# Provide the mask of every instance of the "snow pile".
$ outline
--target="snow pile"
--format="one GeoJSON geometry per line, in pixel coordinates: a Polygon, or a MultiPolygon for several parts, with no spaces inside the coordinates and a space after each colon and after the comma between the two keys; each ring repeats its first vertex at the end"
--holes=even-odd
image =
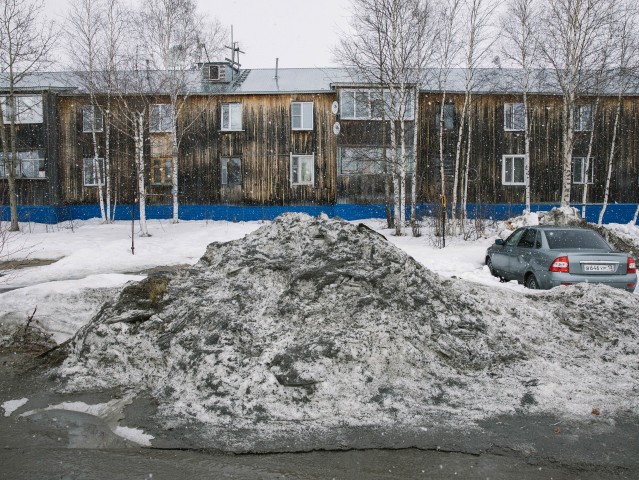
{"type": "Polygon", "coordinates": [[[639,383],[637,297],[601,286],[582,285],[529,296],[439,277],[364,225],[288,213],[242,239],[210,245],[199,263],[170,277],[158,275],[128,286],[71,340],[67,357],[59,372],[68,390],[119,388],[151,394],[157,402],[160,423],[166,426],[197,423],[204,426],[280,425],[295,421],[317,426],[352,425],[416,425],[418,421],[464,424],[471,420],[519,410],[588,415],[592,408],[639,413],[636,388],[639,383]]]}
{"type": "Polygon", "coordinates": [[[587,223],[582,218],[578,210],[573,207],[560,207],[551,209],[549,212],[538,212],[539,220],[540,224],[563,226],[583,226],[587,223]]]}

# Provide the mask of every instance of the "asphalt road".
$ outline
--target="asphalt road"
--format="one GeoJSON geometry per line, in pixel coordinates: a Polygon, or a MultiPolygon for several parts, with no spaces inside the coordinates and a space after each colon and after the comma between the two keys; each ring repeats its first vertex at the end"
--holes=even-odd
{"type": "MultiPolygon", "coordinates": [[[[461,430],[442,429],[433,418],[433,428],[346,428],[328,431],[298,431],[256,440],[249,431],[220,431],[204,445],[200,435],[181,430],[161,431],[148,422],[144,429],[154,435],[156,448],[141,448],[115,435],[103,420],[83,413],[55,410],[23,417],[18,409],[13,415],[0,417],[0,479],[63,479],[67,480],[120,479],[351,479],[522,479],[639,479],[639,420],[633,417],[608,418],[604,415],[569,420],[545,416],[516,415],[489,419],[478,425],[461,430]]],[[[80,396],[61,395],[54,392],[54,381],[33,354],[0,351],[0,404],[9,399],[29,398],[28,409],[67,401],[104,402],[111,398],[110,392],[97,392],[80,396]]],[[[143,424],[151,415],[152,403],[142,399],[126,408],[126,424],[143,424]]]]}

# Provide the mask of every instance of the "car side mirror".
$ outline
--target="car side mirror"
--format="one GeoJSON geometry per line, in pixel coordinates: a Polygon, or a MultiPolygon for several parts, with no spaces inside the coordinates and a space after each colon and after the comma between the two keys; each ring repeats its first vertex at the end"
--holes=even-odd
{"type": "Polygon", "coordinates": [[[495,241],[495,245],[501,246],[505,244],[504,240],[502,239],[496,239],[495,241]]]}

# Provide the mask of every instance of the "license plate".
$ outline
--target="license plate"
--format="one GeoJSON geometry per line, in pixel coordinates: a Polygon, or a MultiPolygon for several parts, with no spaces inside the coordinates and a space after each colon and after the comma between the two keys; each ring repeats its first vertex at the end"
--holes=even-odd
{"type": "Polygon", "coordinates": [[[586,272],[615,272],[614,265],[610,264],[586,264],[584,265],[583,266],[583,271],[586,272]]]}

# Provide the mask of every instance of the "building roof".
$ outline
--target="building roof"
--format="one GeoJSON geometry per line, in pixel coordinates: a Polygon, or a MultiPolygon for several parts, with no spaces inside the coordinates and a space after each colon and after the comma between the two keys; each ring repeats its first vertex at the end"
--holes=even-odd
{"type": "MultiPolygon", "coordinates": [[[[193,95],[228,94],[327,93],[339,88],[357,87],[370,84],[349,69],[343,68],[267,68],[263,69],[244,69],[236,72],[230,82],[218,82],[204,81],[200,70],[196,69],[185,72],[184,90],[193,95]]],[[[83,86],[81,73],[68,72],[38,72],[25,75],[16,87],[19,92],[54,91],[65,93],[83,93],[87,91],[83,86]]],[[[522,71],[517,69],[486,68],[477,70],[473,83],[473,93],[478,94],[518,94],[521,90],[522,71]]],[[[118,72],[118,80],[125,92],[132,94],[139,93],[162,94],[167,92],[161,87],[165,72],[155,71],[139,71],[137,72],[118,72]]],[[[467,80],[465,69],[451,69],[447,81],[443,82],[443,70],[434,68],[425,70],[421,87],[422,92],[441,92],[445,86],[448,93],[464,93],[467,80]]],[[[562,93],[551,71],[538,69],[533,72],[529,89],[530,93],[554,95],[562,93]]],[[[616,95],[618,89],[610,82],[604,90],[605,95],[616,95]]],[[[8,84],[6,75],[0,75],[0,91],[7,91],[8,84]]],[[[626,96],[639,95],[639,86],[626,91],[626,96]]]]}

